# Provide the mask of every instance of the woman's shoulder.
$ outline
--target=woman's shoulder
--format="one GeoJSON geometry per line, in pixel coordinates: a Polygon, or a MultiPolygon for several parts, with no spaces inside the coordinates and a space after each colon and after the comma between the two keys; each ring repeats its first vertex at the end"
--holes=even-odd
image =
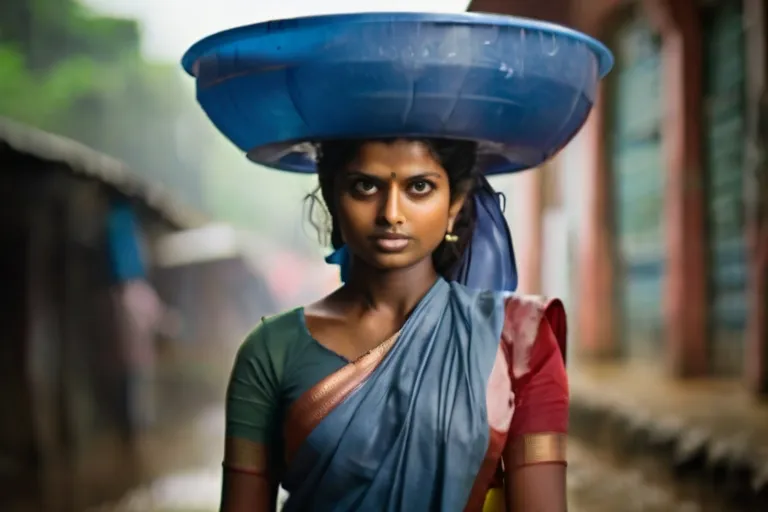
{"type": "Polygon", "coordinates": [[[510,293],[504,298],[505,317],[502,335],[502,342],[516,355],[515,359],[518,364],[528,360],[538,341],[542,341],[556,344],[564,358],[566,352],[567,322],[565,309],[562,301],[557,298],[548,298],[536,295],[510,293]]]}
{"type": "Polygon", "coordinates": [[[267,317],[263,317],[260,323],[247,335],[240,348],[240,355],[272,353],[284,353],[291,345],[303,341],[305,328],[303,317],[303,308],[295,308],[267,317]]]}
{"type": "Polygon", "coordinates": [[[505,316],[507,323],[510,323],[518,329],[527,330],[536,329],[541,321],[545,320],[549,322],[565,320],[565,310],[563,302],[558,298],[551,298],[538,295],[528,294],[522,294],[510,292],[505,294],[504,298],[505,316]]]}

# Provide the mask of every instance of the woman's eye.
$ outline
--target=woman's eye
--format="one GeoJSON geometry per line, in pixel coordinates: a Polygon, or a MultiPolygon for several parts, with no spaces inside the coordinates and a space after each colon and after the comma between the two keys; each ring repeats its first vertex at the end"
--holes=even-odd
{"type": "Polygon", "coordinates": [[[354,183],[354,191],[362,195],[370,195],[374,194],[377,190],[376,184],[368,181],[361,181],[354,183]]]}
{"type": "Polygon", "coordinates": [[[432,189],[432,184],[426,181],[416,181],[410,185],[411,191],[417,195],[421,195],[429,193],[432,189]]]}

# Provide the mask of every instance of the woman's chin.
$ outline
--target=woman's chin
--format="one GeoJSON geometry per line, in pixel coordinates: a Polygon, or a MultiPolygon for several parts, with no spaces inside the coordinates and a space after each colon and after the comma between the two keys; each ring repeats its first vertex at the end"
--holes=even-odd
{"type": "Polygon", "coordinates": [[[432,264],[431,259],[431,255],[416,255],[410,252],[403,252],[401,253],[377,253],[371,260],[371,266],[380,271],[389,272],[412,269],[423,264],[432,264]]]}

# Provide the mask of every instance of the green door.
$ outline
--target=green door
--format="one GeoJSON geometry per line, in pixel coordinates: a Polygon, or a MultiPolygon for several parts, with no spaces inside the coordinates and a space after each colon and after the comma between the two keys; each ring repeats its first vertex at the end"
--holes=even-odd
{"type": "Polygon", "coordinates": [[[615,80],[613,111],[612,159],[616,240],[617,290],[621,305],[621,348],[627,358],[656,359],[660,354],[664,332],[662,308],[662,291],[665,268],[665,247],[663,223],[664,169],[661,147],[662,100],[660,47],[658,39],[644,19],[636,18],[623,25],[617,34],[616,45],[618,59],[615,80]]]}
{"type": "Polygon", "coordinates": [[[745,52],[741,2],[730,1],[721,3],[705,12],[703,37],[704,53],[704,118],[705,122],[704,155],[707,201],[709,253],[709,274],[711,295],[710,326],[713,370],[722,375],[740,375],[744,353],[744,336],[747,316],[746,293],[746,260],[744,226],[744,184],[743,180],[745,131],[745,52]]]}

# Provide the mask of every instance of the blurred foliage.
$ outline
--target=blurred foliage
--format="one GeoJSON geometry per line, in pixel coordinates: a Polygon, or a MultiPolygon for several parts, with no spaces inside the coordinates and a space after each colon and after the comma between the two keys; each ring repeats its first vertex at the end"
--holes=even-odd
{"type": "Polygon", "coordinates": [[[177,191],[186,200],[199,208],[204,207],[201,186],[203,144],[195,143],[204,136],[205,127],[200,123],[200,130],[180,130],[185,105],[179,92],[185,86],[174,65],[148,63],[141,58],[139,29],[135,21],[98,16],[73,0],[2,0],[0,12],[0,114],[51,131],[63,134],[125,161],[138,173],[160,181],[177,191]],[[180,159],[176,153],[184,141],[185,157],[180,159]]]}
{"type": "Polygon", "coordinates": [[[41,127],[54,128],[63,123],[73,104],[80,98],[86,97],[93,89],[93,84],[97,69],[93,62],[86,58],[71,59],[56,65],[42,76],[29,70],[25,56],[12,45],[2,45],[0,49],[0,69],[3,77],[0,81],[0,111],[3,115],[41,127]]]}
{"type": "Polygon", "coordinates": [[[83,56],[102,62],[110,61],[123,52],[138,52],[139,28],[135,21],[94,15],[75,0],[3,0],[0,4],[0,41],[18,43],[18,49],[26,58],[31,70],[45,70],[69,58],[83,56]]]}
{"type": "Polygon", "coordinates": [[[252,165],[218,133],[195,102],[193,82],[182,74],[177,63],[154,63],[145,61],[140,52],[140,31],[136,21],[96,15],[75,0],[0,0],[0,115],[70,137],[127,162],[134,171],[148,179],[159,181],[175,191],[182,199],[218,219],[257,231],[294,249],[304,250],[316,247],[312,233],[305,233],[301,228],[302,196],[314,186],[312,178],[277,173],[252,165]],[[275,222],[278,215],[283,222],[275,222]]]}

